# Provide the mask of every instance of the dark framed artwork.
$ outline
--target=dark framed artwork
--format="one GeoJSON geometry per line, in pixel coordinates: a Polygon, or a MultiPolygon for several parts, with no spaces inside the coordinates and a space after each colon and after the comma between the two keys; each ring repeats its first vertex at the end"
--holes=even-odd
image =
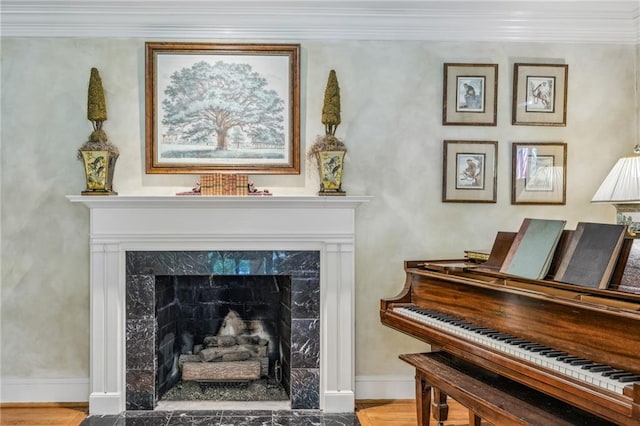
{"type": "Polygon", "coordinates": [[[512,112],[512,124],[519,125],[562,126],[566,126],[567,98],[568,64],[537,64],[515,63],[514,68],[513,99],[512,112]]]}
{"type": "Polygon", "coordinates": [[[145,102],[146,114],[146,173],[178,173],[201,174],[220,172],[259,174],[300,174],[300,137],[299,98],[300,76],[300,44],[247,44],[146,42],[145,102]]]}
{"type": "Polygon", "coordinates": [[[443,150],[443,183],[442,202],[467,202],[496,203],[497,141],[471,141],[445,140],[443,150]]]}
{"type": "Polygon", "coordinates": [[[497,121],[497,98],[498,64],[480,64],[444,63],[443,101],[443,125],[466,125],[495,126],[497,121]]]}
{"type": "Polygon", "coordinates": [[[562,205],[566,204],[566,176],[567,144],[560,142],[549,142],[545,143],[512,143],[512,204],[555,204],[562,205]]]}

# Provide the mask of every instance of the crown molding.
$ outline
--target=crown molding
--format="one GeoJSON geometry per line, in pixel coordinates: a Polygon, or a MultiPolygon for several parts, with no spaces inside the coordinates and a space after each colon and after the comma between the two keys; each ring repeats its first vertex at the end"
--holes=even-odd
{"type": "Polygon", "coordinates": [[[0,34],[4,37],[135,37],[167,39],[300,40],[398,40],[550,42],[640,44],[640,2],[636,0],[595,0],[587,1],[565,0],[546,1],[492,0],[415,0],[402,1],[384,0],[363,1],[317,0],[239,0],[231,1],[209,0],[3,0],[0,4],[2,26],[0,34]]]}

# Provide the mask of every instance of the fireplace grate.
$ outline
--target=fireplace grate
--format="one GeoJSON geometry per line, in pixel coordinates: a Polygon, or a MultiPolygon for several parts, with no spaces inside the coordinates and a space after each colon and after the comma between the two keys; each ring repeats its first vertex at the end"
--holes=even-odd
{"type": "Polygon", "coordinates": [[[211,388],[225,388],[242,389],[246,389],[250,381],[248,380],[241,380],[237,381],[197,381],[202,391],[206,391],[206,389],[211,388]]]}

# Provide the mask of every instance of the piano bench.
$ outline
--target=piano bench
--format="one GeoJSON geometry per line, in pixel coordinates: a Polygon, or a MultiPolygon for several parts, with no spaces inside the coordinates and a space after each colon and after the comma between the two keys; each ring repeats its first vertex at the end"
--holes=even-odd
{"type": "Polygon", "coordinates": [[[469,410],[469,426],[480,426],[482,418],[496,426],[505,425],[537,425],[541,426],[584,425],[614,425],[607,421],[540,392],[463,360],[445,352],[431,352],[433,353],[399,355],[401,359],[416,368],[416,401],[419,426],[428,426],[431,412],[431,397],[433,389],[434,403],[434,419],[440,423],[446,420],[447,415],[446,396],[450,397],[469,410]]]}

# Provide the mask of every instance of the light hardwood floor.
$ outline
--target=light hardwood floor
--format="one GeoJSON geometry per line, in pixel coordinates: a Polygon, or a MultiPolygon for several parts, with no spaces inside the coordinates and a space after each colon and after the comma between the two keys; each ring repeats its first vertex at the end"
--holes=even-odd
{"type": "MultiPolygon", "coordinates": [[[[415,400],[360,400],[356,402],[357,415],[362,426],[416,426],[417,422],[416,407],[415,400]]],[[[448,418],[444,425],[447,426],[469,426],[468,410],[452,399],[448,399],[449,411],[448,418]]],[[[429,426],[437,426],[437,422],[431,417],[429,426]]],[[[482,426],[489,425],[489,423],[482,422],[482,426]]]]}
{"type": "MultiPolygon", "coordinates": [[[[78,426],[87,415],[88,411],[88,404],[1,404],[0,409],[0,426],[28,425],[33,426],[39,425],[56,426],[78,426]]],[[[362,426],[416,426],[417,421],[415,400],[361,400],[356,403],[357,414],[362,426]]],[[[468,426],[468,414],[466,409],[453,401],[449,399],[450,411],[445,426],[468,426]]],[[[432,418],[430,425],[437,425],[432,418]]]]}
{"type": "Polygon", "coordinates": [[[0,407],[0,426],[16,426],[14,425],[28,426],[44,425],[51,426],[77,426],[88,416],[88,406],[86,403],[70,404],[52,404],[2,404],[0,407]]]}

